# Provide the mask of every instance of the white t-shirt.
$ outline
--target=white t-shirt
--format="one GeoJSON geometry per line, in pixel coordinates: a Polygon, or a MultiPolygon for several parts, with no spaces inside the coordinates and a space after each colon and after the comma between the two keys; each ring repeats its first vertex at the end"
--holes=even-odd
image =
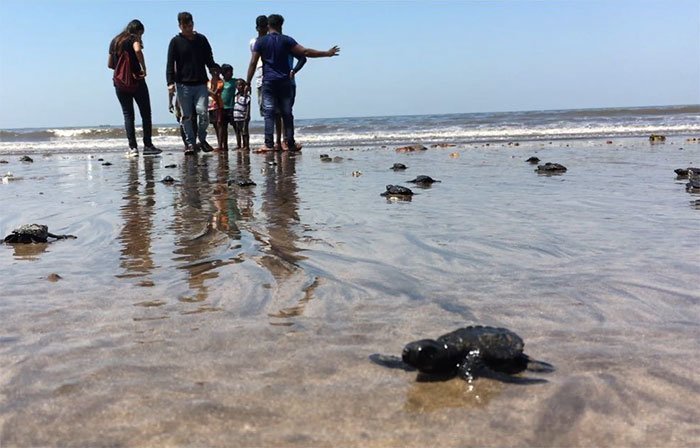
{"type": "MultiPolygon", "coordinates": [[[[255,71],[256,87],[259,88],[263,85],[262,84],[263,80],[262,81],[263,76],[262,72],[263,66],[262,59],[261,57],[258,61],[255,71]]],[[[253,53],[253,49],[256,41],[257,41],[257,37],[254,38],[250,40],[250,49],[251,53],[253,53]]]]}

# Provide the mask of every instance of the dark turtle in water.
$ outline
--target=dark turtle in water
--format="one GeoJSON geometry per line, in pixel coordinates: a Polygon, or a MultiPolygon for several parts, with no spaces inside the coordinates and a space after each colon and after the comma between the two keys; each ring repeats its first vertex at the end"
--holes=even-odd
{"type": "Polygon", "coordinates": [[[686,182],[686,191],[692,193],[700,193],[700,179],[696,178],[691,178],[687,184],[686,182]]]}
{"type": "Polygon", "coordinates": [[[410,197],[414,194],[413,191],[406,187],[395,185],[386,185],[386,191],[380,194],[381,196],[390,197],[410,197]]]}
{"type": "Polygon", "coordinates": [[[48,238],[63,239],[71,238],[72,239],[77,238],[72,235],[56,235],[48,232],[48,228],[46,225],[34,224],[26,224],[14,230],[4,238],[4,243],[21,243],[25,244],[30,243],[47,243],[48,238]]]}
{"type": "Polygon", "coordinates": [[[676,173],[678,179],[682,179],[687,178],[689,173],[689,169],[678,168],[673,171],[676,173]]]}
{"type": "Polygon", "coordinates": [[[540,162],[540,159],[534,156],[533,156],[529,158],[525,161],[531,164],[536,164],[540,162]]]}
{"type": "Polygon", "coordinates": [[[536,171],[541,174],[558,174],[566,172],[567,168],[560,164],[547,162],[543,165],[538,165],[536,171]]]}
{"type": "Polygon", "coordinates": [[[396,171],[406,170],[407,168],[407,166],[401,163],[394,163],[392,167],[389,169],[396,171]]]}
{"type": "Polygon", "coordinates": [[[228,181],[228,185],[236,184],[240,187],[245,187],[254,186],[258,185],[255,182],[248,178],[238,178],[240,179],[230,180],[228,181]]]}
{"type": "Polygon", "coordinates": [[[508,329],[485,326],[468,326],[440,336],[436,339],[424,339],[412,342],[405,346],[401,357],[376,354],[369,356],[372,361],[382,366],[410,371],[419,370],[419,379],[442,378],[451,378],[456,376],[471,382],[475,377],[485,377],[507,382],[523,384],[545,382],[547,380],[518,377],[512,375],[527,370],[545,373],[554,371],[554,367],[550,364],[532,359],[523,352],[524,343],[521,337],[508,329]]]}
{"type": "Polygon", "coordinates": [[[415,178],[416,179],[410,180],[408,182],[417,184],[422,185],[430,185],[436,182],[442,182],[439,180],[434,179],[429,176],[425,175],[420,175],[415,178]]]}

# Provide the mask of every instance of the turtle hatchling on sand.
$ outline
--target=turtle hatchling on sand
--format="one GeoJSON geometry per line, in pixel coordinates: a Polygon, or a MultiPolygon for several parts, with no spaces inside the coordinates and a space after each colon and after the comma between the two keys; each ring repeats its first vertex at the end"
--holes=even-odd
{"type": "Polygon", "coordinates": [[[405,170],[407,169],[406,165],[405,165],[401,163],[394,163],[392,167],[389,169],[391,169],[395,171],[405,170]]]}
{"type": "Polygon", "coordinates": [[[691,178],[693,179],[689,179],[689,181],[686,185],[686,191],[692,193],[700,193],[700,179],[691,178]]]}
{"type": "Polygon", "coordinates": [[[436,182],[441,182],[440,180],[436,180],[426,175],[420,175],[415,178],[416,179],[410,180],[408,182],[417,184],[422,185],[430,185],[436,182]]]}
{"type": "Polygon", "coordinates": [[[238,178],[240,179],[230,180],[228,181],[228,185],[236,184],[240,187],[247,187],[254,186],[258,185],[255,182],[248,178],[238,178]]]}
{"type": "Polygon", "coordinates": [[[554,371],[554,367],[550,364],[532,359],[523,353],[524,343],[521,337],[508,329],[485,326],[467,326],[441,336],[436,339],[424,339],[412,342],[405,346],[401,358],[395,356],[376,354],[370,355],[370,360],[382,366],[410,371],[419,370],[419,380],[444,379],[457,376],[470,382],[477,377],[486,377],[504,382],[524,384],[547,382],[543,379],[518,377],[512,375],[526,370],[545,373],[554,371]]]}
{"type": "Polygon", "coordinates": [[[69,239],[67,238],[75,239],[76,237],[72,235],[56,235],[48,232],[48,228],[46,225],[36,224],[26,224],[14,230],[4,238],[4,243],[47,243],[48,238],[63,239],[69,239]]]}
{"type": "Polygon", "coordinates": [[[531,164],[536,164],[540,162],[540,159],[534,156],[533,156],[529,158],[525,161],[531,164]]]}
{"type": "Polygon", "coordinates": [[[386,191],[380,194],[381,196],[388,197],[410,197],[414,194],[413,191],[406,187],[401,186],[397,185],[386,185],[386,191]]]}
{"type": "Polygon", "coordinates": [[[538,165],[536,171],[541,174],[556,174],[563,173],[567,171],[566,167],[558,163],[552,163],[548,162],[543,165],[538,165]]]}

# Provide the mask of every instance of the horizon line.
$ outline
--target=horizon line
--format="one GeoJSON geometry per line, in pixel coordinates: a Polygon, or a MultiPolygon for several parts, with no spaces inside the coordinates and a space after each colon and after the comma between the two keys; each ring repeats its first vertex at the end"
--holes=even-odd
{"type": "MultiPolygon", "coordinates": [[[[474,112],[453,112],[410,114],[382,115],[353,115],[329,117],[295,118],[296,120],[353,119],[363,119],[393,117],[438,116],[461,115],[491,114],[504,113],[526,113],[549,112],[579,111],[594,110],[635,109],[669,108],[674,107],[697,107],[700,114],[700,103],[685,103],[682,104],[648,105],[626,106],[607,106],[559,109],[540,109],[518,110],[498,110],[474,112]]],[[[59,129],[82,128],[119,127],[124,125],[122,122],[117,124],[103,124],[81,125],[55,126],[44,126],[16,127],[8,128],[0,127],[0,130],[7,131],[29,129],[59,129]]],[[[174,122],[172,123],[153,123],[153,126],[175,126],[178,124],[174,122]]],[[[265,120],[257,119],[250,122],[260,122],[265,120]]]]}

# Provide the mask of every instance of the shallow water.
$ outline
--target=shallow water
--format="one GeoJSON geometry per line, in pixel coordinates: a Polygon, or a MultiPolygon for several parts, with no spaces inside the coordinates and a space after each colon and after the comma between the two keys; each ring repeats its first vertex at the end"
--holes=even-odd
{"type": "Polygon", "coordinates": [[[36,156],[32,165],[3,154],[16,179],[0,185],[0,230],[4,236],[22,223],[46,223],[54,233],[73,233],[78,239],[33,246],[0,246],[2,282],[0,350],[0,446],[94,445],[481,446],[693,446],[700,437],[699,384],[700,279],[700,196],[687,193],[672,169],[700,165],[700,146],[679,137],[659,146],[635,139],[570,141],[460,146],[408,154],[375,147],[309,149],[300,154],[205,156],[186,160],[176,151],[158,158],[127,159],[116,153],[101,153],[112,167],[84,154],[36,156]],[[476,323],[509,327],[525,338],[527,354],[557,366],[544,385],[521,386],[487,380],[417,383],[414,374],[382,368],[367,361],[371,353],[398,354],[405,343],[476,323]],[[538,176],[524,160],[531,155],[569,167],[564,176],[538,176]],[[379,196],[387,183],[409,186],[417,193],[410,202],[387,200],[379,196]],[[405,181],[423,173],[443,181],[423,190],[405,181]],[[237,177],[251,177],[258,186],[242,188],[226,182],[237,177]],[[394,161],[409,165],[406,172],[389,171],[394,161]],[[344,158],[337,162],[321,162],[318,153],[344,158]],[[173,186],[159,182],[167,174],[178,180],[173,186]],[[53,272],[63,277],[54,283],[46,278],[53,272]]]}

